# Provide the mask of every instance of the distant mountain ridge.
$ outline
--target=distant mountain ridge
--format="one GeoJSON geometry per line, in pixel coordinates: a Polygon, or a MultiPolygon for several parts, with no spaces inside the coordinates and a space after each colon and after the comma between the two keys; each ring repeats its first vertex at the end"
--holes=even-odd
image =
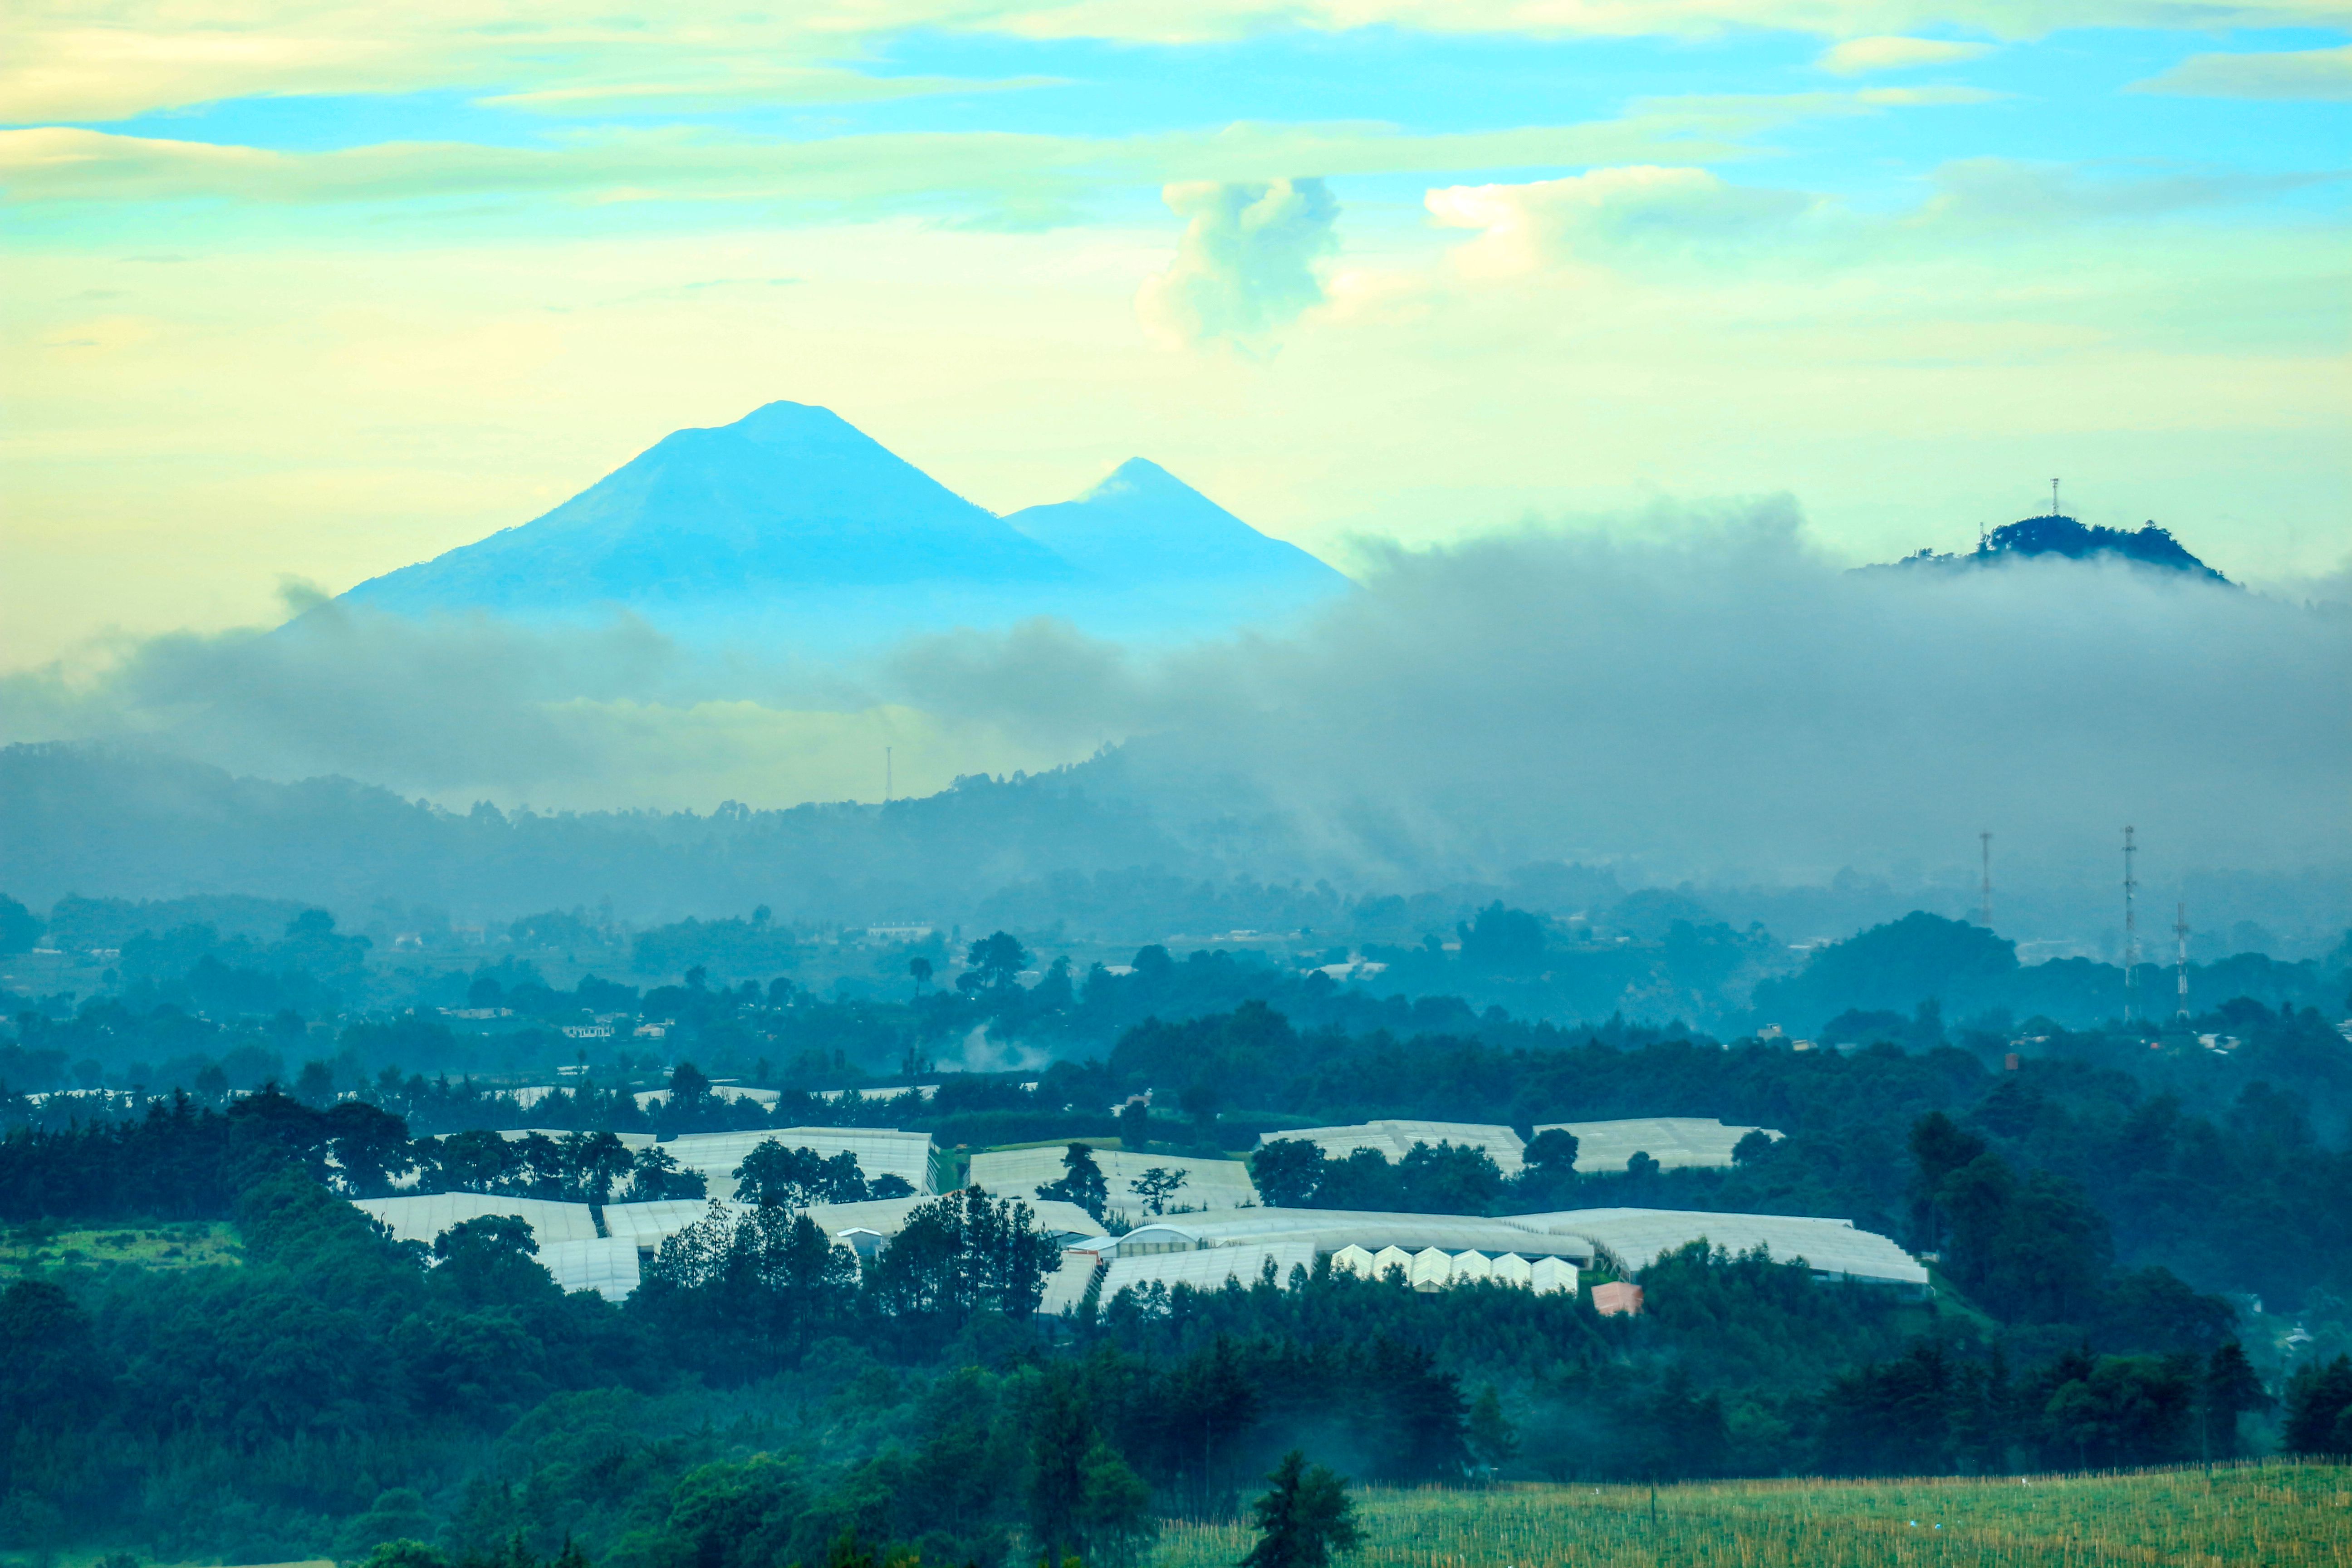
{"type": "Polygon", "coordinates": [[[1926,548],[1890,565],[1897,567],[1958,567],[1991,565],[2001,561],[2054,555],[2069,559],[2115,558],[2226,584],[2229,580],[2182,546],[2170,532],[2150,521],[2136,531],[2085,524],[2072,517],[2053,513],[2022,520],[1992,530],[1975,551],[1963,554],[1937,553],[1926,548]]]}
{"type": "Polygon", "coordinates": [[[999,517],[959,496],[824,407],[776,401],[726,426],[679,430],[541,518],[356,585],[342,601],[410,616],[479,610],[530,619],[574,619],[625,607],[680,636],[758,633],[819,644],[1055,614],[1103,630],[1196,632],[1288,612],[1347,591],[1349,580],[1303,550],[1264,535],[1151,462],[1133,458],[1080,499],[999,517]]]}

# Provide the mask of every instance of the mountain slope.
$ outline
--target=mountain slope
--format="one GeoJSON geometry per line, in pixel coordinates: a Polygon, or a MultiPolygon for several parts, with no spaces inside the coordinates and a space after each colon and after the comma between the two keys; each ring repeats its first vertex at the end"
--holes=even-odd
{"type": "Polygon", "coordinates": [[[1286,542],[1265,536],[1152,462],[1131,458],[1084,496],[1070,501],[1033,507],[1010,514],[1005,521],[1097,580],[1129,584],[1204,580],[1331,592],[1345,590],[1349,580],[1317,558],[1286,542]]]}
{"type": "Polygon", "coordinates": [[[556,610],[919,583],[1050,584],[1074,575],[1065,562],[986,510],[959,497],[824,408],[777,401],[727,426],[677,431],[595,485],[537,520],[361,584],[346,596],[353,602],[408,614],[457,609],[556,610]]]}

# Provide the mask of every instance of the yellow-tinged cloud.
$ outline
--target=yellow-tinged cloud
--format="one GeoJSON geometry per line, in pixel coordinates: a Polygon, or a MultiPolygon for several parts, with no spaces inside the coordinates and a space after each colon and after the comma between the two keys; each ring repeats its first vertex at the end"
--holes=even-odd
{"type": "Polygon", "coordinates": [[[1875,36],[1844,40],[1825,52],[1817,63],[1822,69],[1836,75],[1853,75],[1959,63],[1979,58],[1990,51],[1988,45],[1893,36],[1875,36]]]}
{"type": "Polygon", "coordinates": [[[1873,111],[1857,95],[1806,94],[1782,97],[1670,99],[1646,101],[1619,120],[1476,132],[1413,136],[1382,125],[1276,125],[1239,122],[1211,132],[1101,139],[986,132],[892,133],[798,141],[717,134],[678,128],[583,133],[551,146],[516,147],[465,142],[391,142],[322,153],[290,153],[56,127],[0,132],[0,189],[10,203],[206,198],[278,203],[378,202],[487,195],[824,202],[830,210],[881,207],[912,195],[1039,196],[1113,185],[1263,179],[1267,169],[1314,169],[1340,174],[1618,163],[1666,154],[1706,160],[1741,157],[1738,137],[1816,116],[1873,111]]]}
{"type": "Polygon", "coordinates": [[[1606,169],[1559,180],[1517,184],[1446,187],[1427,192],[1424,204],[1438,226],[1480,231],[1457,261],[1471,274],[1514,274],[1599,255],[1719,247],[1784,228],[1813,208],[1813,199],[1798,193],[1737,186],[1701,168],[1634,166],[1606,169]]]}
{"type": "Polygon", "coordinates": [[[1234,38],[1286,26],[1334,31],[1378,26],[1435,32],[1566,37],[1696,36],[1733,29],[1780,28],[1830,39],[1918,45],[1898,33],[1951,28],[2003,39],[2039,36],[2056,26],[2220,29],[2343,25],[2338,0],[2074,0],[2063,16],[2009,0],[814,0],[763,10],[725,0],[671,0],[651,23],[593,0],[415,0],[392,7],[369,0],[193,0],[96,7],[78,0],[24,0],[8,10],[8,48],[0,58],[0,123],[107,122],[157,110],[251,96],[475,90],[551,112],[605,112],[626,97],[706,104],[818,100],[913,90],[970,91],[970,83],[940,81],[911,89],[856,68],[883,40],[912,27],[1172,43],[1234,38]]]}
{"type": "Polygon", "coordinates": [[[2352,100],[2352,45],[2330,48],[2280,52],[2210,53],[2193,56],[2157,76],[2131,85],[2130,91],[2177,96],[2267,100],[2352,100]]]}

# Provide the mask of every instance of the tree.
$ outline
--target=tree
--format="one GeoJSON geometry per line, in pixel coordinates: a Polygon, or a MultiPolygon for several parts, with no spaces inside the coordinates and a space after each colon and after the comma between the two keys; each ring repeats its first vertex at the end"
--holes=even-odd
{"type": "Polygon", "coordinates": [[[2339,1355],[2328,1365],[2308,1364],[2297,1370],[2287,1384],[2284,1437],[2289,1451],[2310,1455],[2352,1453],[2352,1357],[2339,1355]]]}
{"type": "Polygon", "coordinates": [[[708,1181],[701,1173],[682,1168],[673,1157],[656,1144],[639,1150],[632,1161],[630,1183],[623,1196],[625,1202],[653,1201],[670,1198],[698,1198],[707,1195],[708,1181]]]}
{"type": "Polygon", "coordinates": [[[1019,1320],[1034,1314],[1043,1293],[1043,1276],[1059,1266],[1059,1249],[1052,1238],[1034,1229],[1032,1210],[1016,1200],[992,1201],[987,1192],[976,1187],[942,1196],[912,1209],[874,1268],[871,1282],[874,1299],[888,1316],[953,1331],[984,1310],[1019,1320]]]}
{"type": "Polygon", "coordinates": [[[1215,1111],[1224,1097],[1215,1086],[1204,1079],[1197,1079],[1184,1089],[1179,1098],[1180,1107],[1195,1124],[1197,1141],[1205,1145],[1213,1145],[1215,1111]]]}
{"type": "Polygon", "coordinates": [[[758,1205],[801,1209],[814,1204],[859,1202],[874,1194],[853,1152],[845,1150],[829,1159],[806,1147],[786,1149],[775,1139],[763,1139],[732,1172],[739,1183],[739,1195],[758,1205]]]}
{"type": "Polygon", "coordinates": [[[631,1156],[615,1133],[606,1131],[574,1133],[564,1139],[561,1153],[566,1167],[568,1194],[601,1205],[610,1202],[614,1184],[632,1171],[631,1156]]]}
{"type": "Polygon", "coordinates": [[[673,1070],[668,1086],[667,1108],[674,1111],[691,1111],[700,1108],[710,1098],[711,1089],[710,1080],[689,1062],[681,1060],[673,1070]]]}
{"type": "Polygon", "coordinates": [[[1130,1190],[1141,1200],[1146,1215],[1156,1217],[1164,1215],[1169,1201],[1185,1184],[1188,1176],[1183,1170],[1155,1167],[1149,1168],[1129,1183],[1130,1190]]]}
{"type": "Polygon", "coordinates": [[[908,967],[908,973],[914,983],[916,994],[919,995],[931,980],[934,972],[932,963],[928,957],[917,956],[910,960],[908,967]]]}
{"type": "Polygon", "coordinates": [[[1118,1118],[1118,1135],[1123,1150],[1139,1152],[1146,1151],[1151,1137],[1149,1102],[1140,1096],[1130,1099],[1120,1110],[1118,1118]]]}
{"type": "Polygon", "coordinates": [[[1000,931],[971,943],[968,950],[967,960],[971,973],[980,976],[975,984],[992,990],[1001,990],[1014,984],[1018,973],[1028,966],[1029,955],[1018,940],[1006,932],[1000,931]]]}
{"type": "Polygon", "coordinates": [[[1322,1180],[1326,1158],[1320,1147],[1308,1142],[1276,1138],[1263,1144],[1248,1160],[1254,1183],[1269,1205],[1280,1207],[1307,1207],[1312,1201],[1322,1180]]]}
{"type": "Polygon", "coordinates": [[[33,914],[26,906],[11,897],[0,894],[0,954],[22,952],[30,949],[45,930],[45,923],[33,914]]]}
{"type": "Polygon", "coordinates": [[[1486,1466],[1499,1468],[1517,1454],[1519,1445],[1517,1431],[1504,1414],[1497,1391],[1492,1384],[1485,1385],[1469,1414],[1469,1441],[1474,1455],[1486,1466]]]}
{"type": "Polygon", "coordinates": [[[1580,1148],[1579,1141],[1575,1135],[1562,1128],[1549,1128],[1538,1132],[1524,1146],[1523,1162],[1549,1176],[1563,1176],[1573,1173],[1580,1148]]]}
{"type": "Polygon", "coordinates": [[[1292,1448],[1267,1477],[1271,1489],[1253,1504],[1252,1514],[1261,1538],[1243,1561],[1243,1568],[1325,1568],[1333,1552],[1352,1550],[1362,1541],[1343,1479],[1322,1465],[1308,1467],[1301,1450],[1292,1448]]]}
{"type": "Polygon", "coordinates": [[[338,1103],[326,1112],[323,1119],[342,1178],[357,1196],[376,1196],[390,1192],[393,1180],[418,1169],[404,1121],[373,1105],[356,1100],[338,1103]]]}
{"type": "Polygon", "coordinates": [[[2209,1359],[2200,1390],[2200,1407],[2209,1449],[2218,1449],[2222,1458],[2234,1458],[2239,1450],[2238,1422],[2240,1415],[2276,1404],[2255,1372],[2241,1343],[2233,1337],[2216,1349],[2209,1359]]]}
{"type": "Polygon", "coordinates": [[[1543,969],[1545,939],[1542,919],[1527,911],[1507,909],[1499,900],[1478,911],[1474,923],[1457,923],[1463,969],[1473,973],[1521,976],[1534,975],[1543,969]]]}
{"type": "Polygon", "coordinates": [[[1099,1224],[1107,1210],[1108,1184],[1093,1157],[1090,1146],[1076,1142],[1067,1146],[1064,1158],[1065,1175],[1056,1182],[1038,1186],[1034,1193],[1042,1199],[1068,1202],[1082,1208],[1099,1224]]]}

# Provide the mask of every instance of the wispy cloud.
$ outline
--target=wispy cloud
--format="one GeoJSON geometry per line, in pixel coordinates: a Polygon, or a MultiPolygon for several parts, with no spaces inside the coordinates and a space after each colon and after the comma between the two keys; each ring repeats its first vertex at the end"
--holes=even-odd
{"type": "Polygon", "coordinates": [[[1817,62],[1818,68],[1832,74],[1848,76],[1962,63],[1990,53],[1990,45],[1894,36],[1874,36],[1843,40],[1827,50],[1817,62]]]}
{"type": "Polygon", "coordinates": [[[2193,56],[2157,76],[2130,85],[2129,91],[2175,96],[2262,100],[2344,100],[2352,98],[2352,44],[2330,48],[2277,52],[2210,53],[2193,56]]]}

